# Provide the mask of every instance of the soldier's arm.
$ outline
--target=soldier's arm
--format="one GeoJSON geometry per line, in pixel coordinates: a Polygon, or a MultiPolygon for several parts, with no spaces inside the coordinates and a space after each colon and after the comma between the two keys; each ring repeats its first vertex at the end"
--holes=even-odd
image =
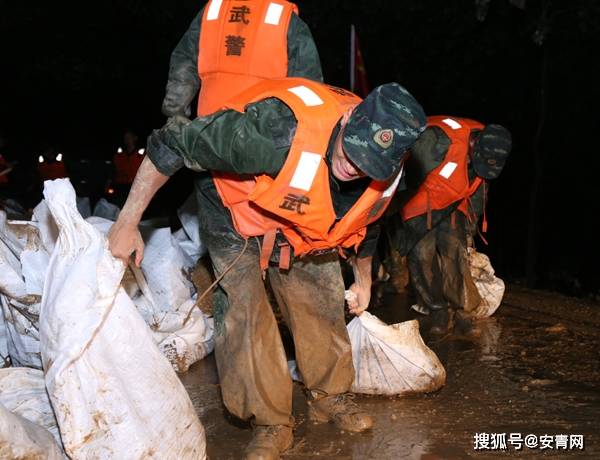
{"type": "Polygon", "coordinates": [[[191,112],[190,105],[199,90],[200,82],[197,69],[199,37],[203,12],[205,8],[202,8],[178,43],[171,55],[168,79],[165,96],[162,105],[162,111],[164,115],[169,116],[181,115],[190,116],[191,112]]]}
{"type": "Polygon", "coordinates": [[[186,124],[169,123],[159,131],[155,131],[149,138],[147,152],[149,157],[158,170],[163,174],[169,176],[184,166],[196,170],[210,170],[254,175],[263,174],[276,175],[283,165],[287,156],[296,125],[294,117],[284,104],[274,99],[268,99],[249,106],[244,114],[233,110],[224,110],[204,117],[200,117],[186,124]]]}
{"type": "Polygon", "coordinates": [[[323,75],[319,56],[317,48],[309,28],[294,12],[291,17],[287,35],[288,49],[288,71],[287,76],[292,77],[302,77],[321,82],[323,81],[323,75]]]}
{"type": "Polygon", "coordinates": [[[127,265],[132,254],[135,254],[135,264],[139,267],[143,258],[144,244],[139,231],[138,226],[143,214],[154,195],[168,181],[168,176],[161,174],[147,156],[138,170],[126,202],[116,222],[112,226],[108,236],[109,246],[113,256],[120,259],[127,265]]]}
{"type": "Polygon", "coordinates": [[[354,278],[354,282],[349,289],[356,294],[356,297],[348,300],[349,312],[356,315],[360,315],[363,311],[367,309],[370,303],[372,282],[372,261],[376,250],[380,232],[380,224],[376,222],[367,227],[367,233],[364,239],[359,246],[356,254],[349,257],[353,270],[354,278]]]}

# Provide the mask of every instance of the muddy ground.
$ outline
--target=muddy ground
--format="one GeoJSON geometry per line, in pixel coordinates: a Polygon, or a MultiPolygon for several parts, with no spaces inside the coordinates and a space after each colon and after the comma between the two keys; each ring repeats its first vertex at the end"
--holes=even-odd
{"type": "MultiPolygon", "coordinates": [[[[438,354],[448,373],[446,387],[433,394],[393,398],[381,397],[357,397],[357,402],[376,417],[376,425],[372,432],[365,434],[342,433],[332,425],[316,425],[307,420],[305,399],[300,384],[295,388],[294,407],[297,422],[294,446],[283,459],[382,459],[545,458],[571,458],[600,459],[600,306],[555,294],[512,287],[508,290],[502,306],[492,318],[477,322],[476,334],[468,337],[451,334],[442,338],[424,337],[429,346],[438,354]],[[516,449],[508,441],[509,433],[544,435],[584,435],[585,450],[516,449]],[[474,450],[474,433],[507,433],[507,449],[503,451],[474,450]]],[[[214,361],[212,354],[182,377],[207,431],[208,454],[212,460],[243,458],[244,446],[252,439],[250,426],[229,416],[222,405],[214,361]]],[[[405,296],[386,292],[386,285],[380,285],[379,299],[370,311],[389,323],[397,322],[415,317],[405,296]]]]}

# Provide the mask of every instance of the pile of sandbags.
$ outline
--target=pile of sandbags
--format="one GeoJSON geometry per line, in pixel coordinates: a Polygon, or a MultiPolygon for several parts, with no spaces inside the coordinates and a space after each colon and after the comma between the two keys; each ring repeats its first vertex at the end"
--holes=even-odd
{"type": "MultiPolygon", "coordinates": [[[[190,365],[208,355],[214,348],[213,334],[214,328],[212,319],[195,306],[195,290],[189,276],[194,264],[182,249],[178,241],[167,228],[156,228],[145,224],[142,229],[146,244],[145,257],[140,271],[133,266],[134,274],[128,269],[123,285],[151,330],[155,341],[177,372],[186,372],[190,365]]],[[[58,228],[45,200],[34,209],[32,221],[8,222],[4,213],[0,210],[0,305],[2,309],[0,325],[0,359],[9,355],[12,359],[13,365],[40,368],[38,321],[40,302],[50,255],[54,249],[58,235],[58,228]]],[[[102,217],[92,216],[85,220],[106,235],[114,221],[102,217]]],[[[118,208],[106,202],[97,204],[94,213],[115,217],[118,213],[118,208]]]]}
{"type": "Polygon", "coordinates": [[[173,369],[186,370],[191,363],[212,351],[212,320],[195,307],[195,295],[185,272],[184,255],[168,229],[150,229],[146,231],[149,254],[145,267],[122,280],[126,268],[110,254],[105,234],[113,222],[93,216],[84,221],[78,208],[74,190],[67,179],[45,183],[45,200],[35,208],[33,221],[9,221],[0,210],[0,358],[11,357],[5,364],[28,367],[0,369],[0,458],[121,458],[136,459],[155,458],[206,459],[204,431],[189,397],[173,369]]]}
{"type": "Polygon", "coordinates": [[[42,359],[47,390],[57,419],[66,453],[73,458],[160,458],[205,459],[205,444],[204,431],[188,395],[168,362],[155,345],[151,332],[120,283],[125,267],[110,254],[105,237],[79,215],[76,208],[74,191],[67,179],[46,183],[44,192],[48,206],[60,230],[50,261],[42,298],[39,323],[42,359]]]}

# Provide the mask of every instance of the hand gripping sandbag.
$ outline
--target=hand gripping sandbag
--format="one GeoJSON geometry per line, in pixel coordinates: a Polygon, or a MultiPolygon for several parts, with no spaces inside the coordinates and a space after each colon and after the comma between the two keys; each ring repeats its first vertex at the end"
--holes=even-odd
{"type": "Polygon", "coordinates": [[[481,297],[481,301],[476,308],[468,312],[473,318],[487,318],[494,314],[500,305],[502,301],[505,290],[505,285],[502,279],[495,276],[495,272],[487,255],[478,252],[472,248],[468,248],[468,258],[471,275],[481,297]]]}
{"type": "MultiPolygon", "coordinates": [[[[173,241],[169,228],[154,229],[145,227],[144,233],[146,246],[141,270],[133,265],[126,271],[121,283],[144,320],[151,328],[154,340],[158,347],[169,360],[176,372],[186,372],[192,364],[208,355],[214,349],[213,330],[213,320],[194,306],[195,299],[192,295],[193,286],[184,273],[187,269],[183,261],[185,257],[180,248],[173,241]]],[[[103,234],[107,234],[113,222],[105,219],[93,216],[85,220],[103,234]]]]}
{"type": "Polygon", "coordinates": [[[66,453],[73,459],[206,459],[204,430],[184,388],[166,359],[159,351],[154,343],[149,329],[120,285],[124,265],[110,255],[105,238],[79,215],[76,209],[74,190],[67,179],[45,182],[44,196],[60,231],[47,271],[40,314],[40,337],[46,385],[57,419],[66,453]]]}
{"type": "Polygon", "coordinates": [[[55,417],[46,391],[43,372],[41,370],[25,368],[7,368],[0,370],[0,458],[17,458],[58,460],[67,458],[64,454],[55,417]]]}
{"type": "Polygon", "coordinates": [[[413,320],[391,325],[386,324],[370,313],[364,311],[360,316],[353,319],[347,326],[351,342],[355,375],[352,391],[358,393],[388,395],[395,395],[436,391],[444,385],[446,377],[445,369],[433,351],[425,345],[419,333],[417,320],[413,320]]]}

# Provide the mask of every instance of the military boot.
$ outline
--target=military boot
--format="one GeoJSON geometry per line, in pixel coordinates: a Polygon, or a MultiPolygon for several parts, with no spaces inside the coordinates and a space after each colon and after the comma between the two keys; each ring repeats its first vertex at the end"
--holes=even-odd
{"type": "Polygon", "coordinates": [[[253,439],[250,444],[245,448],[246,460],[280,460],[280,454],[291,447],[293,443],[293,434],[292,427],[284,425],[255,425],[253,428],[253,439]]]}
{"type": "Polygon", "coordinates": [[[359,408],[353,400],[355,394],[349,393],[326,396],[316,396],[315,392],[311,392],[314,399],[308,401],[309,409],[309,418],[314,421],[319,422],[326,422],[331,421],[340,429],[353,432],[361,432],[370,429],[374,423],[373,418],[359,408]]]}
{"type": "Polygon", "coordinates": [[[450,316],[447,308],[441,308],[432,310],[430,315],[431,321],[429,332],[432,334],[447,334],[451,326],[450,325],[450,316]]]}

